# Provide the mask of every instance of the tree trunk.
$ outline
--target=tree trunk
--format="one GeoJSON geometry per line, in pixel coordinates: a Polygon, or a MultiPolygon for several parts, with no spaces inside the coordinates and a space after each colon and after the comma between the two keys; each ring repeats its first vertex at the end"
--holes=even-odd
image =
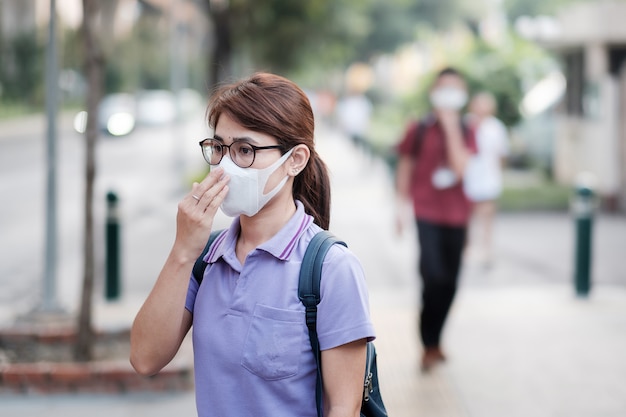
{"type": "Polygon", "coordinates": [[[98,0],[83,0],[83,36],[85,59],[85,71],[87,82],[87,110],[88,114],[85,134],[86,146],[86,152],[84,232],[84,266],[83,283],[78,321],[78,335],[74,354],[76,361],[82,362],[91,360],[93,353],[92,307],[95,267],[93,201],[96,170],[95,155],[95,150],[98,133],[98,107],[102,92],[104,65],[102,51],[97,38],[96,22],[98,9],[98,0]]]}
{"type": "Polygon", "coordinates": [[[220,2],[213,0],[207,0],[209,7],[209,12],[213,23],[214,33],[214,40],[213,49],[209,55],[211,60],[208,67],[211,69],[211,86],[215,86],[226,78],[231,75],[231,65],[232,49],[230,17],[230,11],[227,2],[220,2]]]}

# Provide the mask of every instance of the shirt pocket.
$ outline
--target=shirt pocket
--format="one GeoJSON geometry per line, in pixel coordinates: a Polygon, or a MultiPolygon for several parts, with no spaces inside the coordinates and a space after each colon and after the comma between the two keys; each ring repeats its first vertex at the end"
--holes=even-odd
{"type": "Polygon", "coordinates": [[[279,309],[263,305],[257,303],[243,348],[242,366],[252,373],[266,380],[277,380],[287,378],[297,374],[299,368],[304,319],[304,312],[298,311],[279,309]]]}

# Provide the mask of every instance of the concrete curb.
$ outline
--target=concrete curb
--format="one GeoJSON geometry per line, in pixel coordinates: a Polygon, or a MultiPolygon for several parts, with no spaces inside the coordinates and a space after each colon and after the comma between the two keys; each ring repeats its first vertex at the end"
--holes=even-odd
{"type": "Polygon", "coordinates": [[[191,367],[182,364],[172,365],[153,377],[143,377],[137,374],[128,362],[114,361],[94,361],[86,363],[56,363],[48,362],[26,363],[19,363],[0,366],[0,394],[10,393],[15,394],[52,394],[85,393],[118,394],[122,393],[156,391],[162,392],[183,391],[192,389],[193,385],[192,371],[191,367]]]}
{"type": "Polygon", "coordinates": [[[118,354],[105,358],[102,352],[96,354],[97,359],[86,363],[72,362],[66,351],[71,351],[71,347],[76,339],[76,332],[73,328],[63,327],[54,329],[29,326],[18,326],[0,331],[0,351],[6,356],[5,360],[14,359],[11,363],[0,364],[0,393],[25,394],[46,394],[95,393],[108,394],[156,391],[160,392],[185,391],[193,388],[193,374],[192,363],[182,358],[178,358],[156,375],[149,377],[138,375],[127,360],[122,358],[127,355],[129,340],[129,330],[99,331],[94,335],[99,345],[108,344],[109,350],[117,348],[118,354]],[[49,360],[42,351],[59,358],[55,361],[49,360]]]}

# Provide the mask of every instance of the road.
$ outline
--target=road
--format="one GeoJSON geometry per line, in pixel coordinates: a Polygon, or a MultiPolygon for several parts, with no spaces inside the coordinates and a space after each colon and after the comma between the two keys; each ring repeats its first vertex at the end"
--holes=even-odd
{"type": "MultiPolygon", "coordinates": [[[[204,164],[196,142],[207,135],[208,128],[202,124],[202,108],[188,121],[169,126],[139,127],[129,136],[118,138],[102,135],[97,146],[97,177],[95,187],[95,219],[97,235],[97,275],[100,286],[104,268],[103,249],[103,236],[106,211],[106,194],[110,189],[119,194],[123,239],[137,235],[135,230],[150,228],[157,210],[170,210],[174,219],[175,207],[162,203],[174,201],[171,196],[188,188],[190,179],[202,171],[204,164]]],[[[40,116],[32,116],[15,123],[4,123],[0,132],[0,193],[2,200],[0,211],[0,321],[4,321],[14,314],[27,312],[41,301],[45,248],[46,172],[45,120],[40,116]]],[[[71,311],[77,306],[82,276],[82,265],[85,152],[84,137],[73,130],[71,114],[60,116],[57,149],[57,276],[58,300],[62,307],[71,311]]],[[[129,280],[129,290],[133,291],[133,286],[148,286],[152,283],[129,280]]],[[[133,262],[122,258],[122,268],[126,273],[133,262]]],[[[161,252],[167,249],[162,245],[155,245],[155,250],[161,252]]],[[[172,241],[165,235],[163,241],[172,241]]]]}

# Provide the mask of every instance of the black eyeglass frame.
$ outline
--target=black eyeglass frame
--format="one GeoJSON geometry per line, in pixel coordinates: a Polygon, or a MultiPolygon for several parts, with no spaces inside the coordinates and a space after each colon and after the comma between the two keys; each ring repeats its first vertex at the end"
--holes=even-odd
{"type": "Polygon", "coordinates": [[[229,145],[224,144],[220,141],[214,138],[205,138],[198,143],[201,148],[203,157],[208,164],[214,166],[219,164],[223,158],[225,154],[222,148],[228,148],[228,152],[231,159],[235,164],[241,168],[248,168],[253,165],[256,157],[256,152],[260,150],[279,149],[283,149],[283,145],[279,145],[259,146],[253,145],[246,141],[237,140],[229,145]],[[243,142],[250,147],[253,151],[253,155],[252,160],[250,164],[246,166],[242,166],[237,163],[233,157],[231,153],[231,146],[239,142],[243,142]],[[204,148],[203,143],[209,140],[218,144],[221,148],[221,156],[217,163],[213,164],[208,160],[204,152],[204,148]]]}

